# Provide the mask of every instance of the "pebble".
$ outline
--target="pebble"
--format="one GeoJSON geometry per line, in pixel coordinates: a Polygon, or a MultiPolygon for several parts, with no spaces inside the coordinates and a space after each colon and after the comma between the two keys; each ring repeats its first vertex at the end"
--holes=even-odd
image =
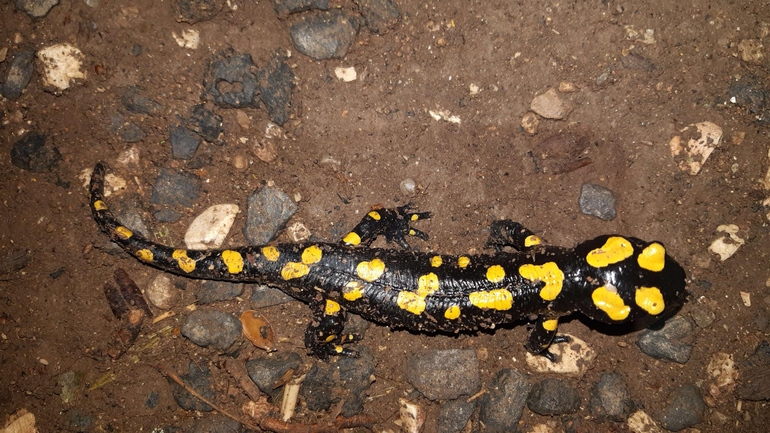
{"type": "Polygon", "coordinates": [[[529,134],[534,135],[537,133],[539,124],[539,119],[536,114],[531,112],[527,112],[522,118],[520,124],[523,130],[529,134]]]}
{"type": "Polygon", "coordinates": [[[586,215],[592,215],[606,221],[611,221],[615,219],[617,215],[615,207],[616,200],[612,191],[600,185],[586,183],[582,185],[579,200],[579,205],[582,213],[586,215]]]}
{"type": "Polygon", "coordinates": [[[628,419],[626,423],[630,431],[634,433],[662,433],[662,429],[657,424],[646,412],[639,410],[631,415],[628,419]]]}
{"type": "Polygon", "coordinates": [[[770,371],[770,343],[767,341],[762,341],[757,347],[754,353],[745,361],[741,365],[741,381],[736,390],[738,398],[745,400],[754,401],[770,400],[770,374],[767,373],[770,371]]]}
{"type": "Polygon", "coordinates": [[[416,195],[417,189],[417,185],[414,179],[410,178],[406,178],[400,182],[399,186],[401,193],[408,197],[412,197],[416,195]]]}
{"type": "Polygon", "coordinates": [[[336,78],[344,82],[351,82],[357,80],[357,73],[354,67],[335,67],[334,71],[336,78]]]}
{"type": "Polygon", "coordinates": [[[176,304],[178,297],[178,291],[168,276],[164,274],[157,274],[150,282],[145,290],[145,294],[150,304],[157,308],[164,310],[167,310],[171,308],[176,304]]]}
{"type": "Polygon", "coordinates": [[[179,173],[169,169],[163,168],[155,180],[153,189],[150,200],[152,204],[161,205],[191,207],[193,203],[199,196],[201,181],[195,174],[179,173]]]}
{"type": "Polygon", "coordinates": [[[326,410],[334,403],[341,401],[342,416],[349,417],[362,413],[364,402],[367,396],[367,392],[372,383],[375,364],[375,360],[370,350],[365,346],[359,346],[359,357],[341,357],[330,363],[316,363],[311,369],[303,383],[302,395],[311,411],[326,410]]]}
{"type": "Polygon", "coordinates": [[[5,81],[0,89],[0,93],[6,98],[13,101],[19,98],[29,82],[34,71],[34,63],[33,63],[35,51],[23,51],[18,53],[14,56],[7,73],[5,81]]]}
{"type": "Polygon", "coordinates": [[[251,307],[257,309],[285,303],[294,300],[293,298],[282,291],[265,285],[254,285],[251,293],[250,302],[251,307]]]}
{"type": "Polygon", "coordinates": [[[239,212],[239,207],[234,204],[219,204],[211,206],[205,210],[193,220],[185,234],[184,239],[187,248],[199,250],[208,249],[217,249],[221,247],[233,224],[236,216],[239,212]]]}
{"type": "Polygon", "coordinates": [[[248,375],[261,391],[269,395],[273,399],[281,395],[282,391],[281,387],[274,388],[274,386],[290,369],[297,371],[301,364],[301,358],[299,354],[292,352],[278,352],[273,354],[249,360],[246,364],[248,375]]]}
{"type": "Polygon", "coordinates": [[[727,394],[731,394],[735,387],[735,382],[738,377],[738,373],[732,355],[722,352],[718,352],[711,355],[706,371],[710,379],[710,385],[708,389],[708,394],[715,399],[719,399],[727,394]]]}
{"type": "Polygon", "coordinates": [[[733,256],[741,246],[745,244],[745,239],[739,236],[740,228],[734,224],[724,224],[718,226],[716,230],[719,233],[725,233],[727,236],[722,236],[714,240],[710,245],[708,249],[711,252],[720,256],[720,261],[724,261],[733,256]]]}
{"type": "Polygon", "coordinates": [[[617,422],[624,422],[637,407],[631,398],[626,381],[622,375],[614,372],[612,373],[604,373],[591,391],[590,406],[591,413],[598,419],[606,419],[617,422]]]}
{"type": "Polygon", "coordinates": [[[229,313],[213,310],[195,310],[187,316],[184,323],[181,328],[181,334],[198,346],[209,347],[222,351],[229,349],[241,336],[242,326],[238,318],[229,313]]]}
{"type": "Polygon", "coordinates": [[[404,398],[399,398],[399,421],[402,433],[420,433],[422,430],[427,417],[425,410],[419,405],[412,402],[404,398]]]}
{"type": "Polygon", "coordinates": [[[310,239],[311,235],[310,231],[302,222],[296,222],[287,227],[286,233],[289,238],[291,242],[298,243],[306,241],[310,239]]]}
{"type": "Polygon", "coordinates": [[[614,79],[612,77],[612,71],[605,71],[597,77],[594,81],[595,84],[598,89],[602,89],[608,85],[614,83],[614,79]]]}
{"type": "Polygon", "coordinates": [[[542,356],[526,353],[525,358],[527,365],[534,370],[541,373],[555,373],[576,376],[583,376],[587,370],[593,366],[593,363],[596,358],[596,352],[588,346],[586,342],[572,335],[564,334],[570,337],[572,341],[567,344],[558,344],[552,345],[549,349],[559,362],[554,363],[542,356]]]}
{"type": "Polygon", "coordinates": [[[234,168],[238,171],[242,173],[248,171],[250,165],[249,160],[245,155],[238,154],[233,157],[232,162],[234,168]]]}
{"type": "Polygon", "coordinates": [[[15,0],[15,4],[16,8],[25,12],[32,18],[41,18],[47,15],[51,8],[59,4],[59,0],[15,0]]]}
{"type": "Polygon", "coordinates": [[[160,114],[163,108],[161,104],[154,100],[144,95],[145,89],[140,86],[130,86],[125,91],[121,97],[120,102],[128,111],[139,114],[153,115],[160,114]]]}
{"type": "Polygon", "coordinates": [[[479,421],[486,425],[486,433],[505,433],[518,431],[518,425],[529,393],[532,386],[526,376],[513,369],[501,369],[488,387],[488,392],[481,397],[479,416],[479,421]]]}
{"type": "Polygon", "coordinates": [[[324,60],[334,58],[343,58],[354,43],[360,24],[356,18],[341,10],[335,10],[326,12],[311,12],[305,15],[302,19],[291,26],[290,33],[293,43],[299,52],[316,60],[324,60]]]}
{"type": "Polygon", "coordinates": [[[457,398],[463,395],[472,395],[480,390],[481,384],[477,354],[475,350],[448,349],[450,350],[427,350],[419,351],[412,356],[408,362],[406,380],[430,400],[448,400],[457,398]]]}
{"type": "Polygon", "coordinates": [[[133,122],[128,122],[120,127],[118,131],[121,141],[128,143],[134,143],[142,141],[146,137],[146,133],[136,124],[133,122]]]}
{"type": "Polygon", "coordinates": [[[537,114],[545,118],[558,120],[563,119],[572,112],[572,107],[570,103],[562,99],[555,88],[552,88],[544,93],[535,97],[531,103],[530,109],[537,114]]]}
{"type": "Polygon", "coordinates": [[[682,132],[688,131],[690,128],[695,127],[696,131],[694,135],[699,138],[690,138],[686,144],[682,144],[682,137],[678,135],[673,137],[669,143],[670,150],[672,155],[678,162],[680,169],[692,175],[697,175],[714,149],[720,145],[722,140],[723,132],[722,128],[711,122],[702,122],[687,126],[682,132]]]}
{"type": "MultiPolygon", "coordinates": [[[[215,413],[196,420],[192,426],[188,431],[188,433],[244,433],[244,426],[237,421],[218,413],[215,413]]],[[[152,432],[162,433],[162,430],[157,429],[152,432]]]]}
{"type": "Polygon", "coordinates": [[[167,209],[163,209],[153,213],[153,217],[160,222],[175,222],[180,220],[184,215],[180,213],[173,210],[167,209]]]}
{"type": "Polygon", "coordinates": [[[169,139],[171,146],[173,159],[189,160],[193,158],[200,144],[201,140],[198,135],[183,126],[173,126],[169,125],[169,139]]]}
{"type": "Polygon", "coordinates": [[[285,225],[297,210],[297,206],[290,197],[279,189],[268,185],[254,192],[248,199],[246,221],[243,233],[250,245],[265,245],[274,237],[276,232],[285,225]]]}
{"type": "Polygon", "coordinates": [[[174,0],[172,3],[177,17],[177,21],[192,24],[213,19],[221,10],[224,4],[224,0],[174,0]]]}
{"type": "Polygon", "coordinates": [[[391,29],[400,21],[401,13],[397,5],[391,0],[355,0],[360,12],[364,18],[367,26],[372,33],[378,34],[382,34],[386,33],[388,29],[391,29]]]}
{"type": "Polygon", "coordinates": [[[638,54],[634,53],[629,53],[621,58],[621,63],[625,69],[642,71],[647,72],[651,72],[655,70],[656,66],[648,59],[638,54]]]}
{"type": "Polygon", "coordinates": [[[737,48],[741,59],[745,62],[751,63],[759,65],[763,63],[765,56],[763,52],[763,45],[760,40],[750,39],[743,39],[738,43],[737,48]]]}
{"type": "MultiPolygon", "coordinates": [[[[212,390],[210,382],[210,371],[204,363],[198,363],[191,361],[189,364],[188,374],[180,377],[189,387],[208,400],[213,402],[216,398],[216,393],[212,390]]],[[[188,392],[188,391],[174,381],[173,385],[172,394],[174,399],[181,409],[186,410],[193,410],[205,412],[211,412],[213,408],[188,392]]]]}
{"type": "Polygon", "coordinates": [[[278,125],[283,125],[288,118],[288,113],[294,88],[295,75],[290,67],[285,61],[285,57],[281,54],[275,53],[268,62],[258,73],[259,93],[260,98],[265,105],[271,120],[278,125]]]}
{"type": "Polygon", "coordinates": [[[294,13],[303,12],[309,10],[328,10],[329,6],[329,0],[272,0],[273,5],[276,12],[280,18],[284,18],[290,14],[294,13]]]}
{"type": "Polygon", "coordinates": [[[665,325],[662,329],[647,329],[641,332],[638,339],[637,344],[641,351],[650,356],[657,359],[664,359],[683,364],[689,360],[692,349],[692,337],[693,328],[690,321],[680,316],[677,316],[667,321],[665,325]]]}
{"type": "Polygon", "coordinates": [[[69,88],[73,79],[82,79],[86,78],[86,74],[81,70],[85,57],[81,51],[76,47],[68,43],[62,43],[46,47],[36,52],[36,56],[41,66],[43,78],[43,85],[52,89],[54,93],[58,93],[69,88]]]}
{"type": "Polygon", "coordinates": [[[203,104],[192,107],[192,113],[187,122],[187,127],[196,133],[208,142],[216,142],[223,130],[223,121],[222,117],[209,110],[203,104]]]}
{"type": "Polygon", "coordinates": [[[218,106],[239,108],[256,106],[254,99],[258,88],[256,67],[250,54],[237,55],[231,52],[221,58],[211,61],[208,68],[203,81],[203,98],[214,101],[218,106]],[[223,86],[223,82],[228,82],[230,86],[223,86]]]}
{"type": "Polygon", "coordinates": [[[460,398],[458,399],[446,401],[441,407],[437,421],[437,428],[439,432],[456,433],[463,431],[467,424],[475,409],[475,402],[467,402],[467,398],[460,398]]]}
{"type": "Polygon", "coordinates": [[[21,169],[37,173],[48,172],[58,165],[62,158],[58,148],[47,142],[47,136],[36,132],[32,132],[27,135],[16,142],[13,146],[10,153],[11,161],[13,165],[21,169]]]}
{"type": "Polygon", "coordinates": [[[768,94],[770,94],[770,89],[764,81],[758,79],[752,75],[742,75],[740,79],[734,80],[730,80],[730,86],[728,90],[728,99],[731,103],[744,108],[754,115],[759,122],[766,123],[768,120],[767,112],[770,107],[768,103],[768,94]]]}
{"type": "Polygon", "coordinates": [[[689,383],[681,386],[672,393],[669,401],[666,406],[660,413],[657,418],[666,429],[676,432],[692,426],[702,422],[706,407],[700,390],[696,385],[689,383]]]}
{"type": "Polygon", "coordinates": [[[577,412],[580,407],[581,399],[576,389],[568,382],[564,380],[553,378],[547,378],[533,385],[527,399],[527,407],[535,413],[546,416],[568,414],[577,412]]]}
{"type": "Polygon", "coordinates": [[[198,304],[210,304],[215,302],[233,299],[241,295],[244,291],[244,283],[234,283],[230,282],[206,280],[201,283],[199,290],[196,291],[196,299],[198,304]]]}

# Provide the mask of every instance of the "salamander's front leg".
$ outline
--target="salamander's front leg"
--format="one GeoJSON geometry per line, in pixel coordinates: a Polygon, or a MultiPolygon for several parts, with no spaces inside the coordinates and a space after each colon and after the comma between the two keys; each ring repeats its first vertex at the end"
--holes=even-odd
{"type": "Polygon", "coordinates": [[[353,246],[368,246],[380,235],[384,235],[388,243],[396,243],[404,249],[409,249],[409,245],[406,241],[406,236],[414,236],[424,240],[429,239],[427,234],[411,227],[410,223],[431,217],[430,212],[409,212],[410,204],[393,209],[387,208],[372,208],[362,220],[341,241],[342,245],[353,246]]]}
{"type": "Polygon", "coordinates": [[[494,249],[499,252],[503,247],[508,246],[520,251],[526,251],[542,243],[540,238],[521,224],[508,219],[493,222],[490,226],[490,234],[486,246],[494,249]]]}
{"type": "Polygon", "coordinates": [[[554,343],[562,343],[571,341],[570,337],[556,334],[558,326],[558,318],[547,318],[543,316],[539,316],[535,327],[531,332],[525,347],[530,353],[543,356],[552,362],[557,362],[556,357],[547,349],[554,343]]]}
{"type": "Polygon", "coordinates": [[[343,334],[346,318],[346,314],[337,302],[328,299],[323,301],[311,304],[314,316],[312,321],[308,326],[305,333],[305,345],[311,354],[325,360],[329,356],[350,356],[354,357],[358,356],[356,351],[343,347],[344,344],[360,340],[359,334],[343,334]]]}

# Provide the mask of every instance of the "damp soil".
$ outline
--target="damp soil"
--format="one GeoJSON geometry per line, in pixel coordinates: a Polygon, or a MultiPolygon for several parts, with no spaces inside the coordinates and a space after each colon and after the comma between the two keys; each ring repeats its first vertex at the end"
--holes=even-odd
{"type": "MultiPolygon", "coordinates": [[[[177,333],[200,282],[171,277],[183,290],[170,318],[144,327],[131,351],[115,361],[104,352],[118,326],[102,289],[120,267],[142,288],[159,272],[133,259],[104,252],[105,237],[90,217],[87,190],[78,174],[106,160],[128,186],[107,199],[116,206],[137,209],[158,241],[179,246],[193,217],[212,204],[235,203],[244,209],[248,195],[268,181],[299,200],[294,220],[304,223],[317,239],[334,241],[373,205],[399,206],[409,202],[434,216],[418,225],[431,239],[411,242],[422,250],[459,254],[483,250],[490,222],[504,217],[519,221],[552,244],[567,246],[601,234],[616,233],[661,240],[687,271],[691,297],[680,313],[689,318],[697,308],[714,312],[714,322],[695,329],[692,357],[681,365],[644,356],[635,345],[637,334],[607,335],[576,319],[562,324],[560,330],[585,340],[599,355],[592,369],[574,382],[583,397],[579,431],[625,431],[625,426],[591,419],[586,403],[592,385],[607,371],[625,376],[633,399],[651,415],[661,410],[673,388],[693,382],[708,394],[707,365],[714,354],[724,351],[740,363],[767,337],[770,303],[768,255],[770,242],[761,180],[768,167],[768,129],[752,112],[727,100],[731,84],[750,75],[767,84],[767,63],[743,62],[736,47],[742,39],[762,39],[770,15],[763,1],[619,2],[400,1],[402,21],[380,36],[362,28],[345,59],[315,61],[296,52],[289,35],[290,19],[278,19],[270,2],[233,2],[211,20],[192,25],[178,22],[170,1],[100,2],[97,8],[72,0],[54,7],[46,17],[34,21],[5,1],[0,6],[0,46],[11,54],[61,42],[73,43],[84,53],[87,76],[58,97],[45,91],[37,72],[19,100],[1,100],[0,257],[28,250],[28,259],[20,271],[11,265],[0,277],[0,415],[4,418],[22,408],[34,413],[41,431],[149,431],[169,425],[185,430],[206,413],[179,410],[160,367],[184,373],[191,361],[210,367],[217,402],[236,413],[247,398],[223,367],[228,355],[194,345],[177,333]],[[264,108],[244,108],[239,122],[237,110],[212,107],[225,123],[220,144],[204,143],[196,155],[206,162],[195,167],[171,157],[167,131],[201,102],[202,78],[212,56],[227,50],[251,54],[257,66],[265,64],[277,50],[286,54],[297,81],[283,139],[274,139],[276,158],[267,163],[255,156],[253,143],[262,142],[269,118],[264,108]],[[161,223],[152,218],[148,201],[153,181],[163,167],[192,171],[203,179],[202,195],[177,223],[161,223]],[[696,176],[682,172],[667,143],[689,124],[710,120],[724,130],[724,139],[696,176]],[[44,134],[59,150],[62,159],[52,171],[36,173],[11,165],[11,146],[30,131],[44,134]],[[559,95],[575,107],[565,120],[541,120],[535,136],[519,126],[533,97],[563,82],[574,83],[578,91],[559,95]],[[608,187],[617,199],[617,217],[610,222],[580,213],[578,198],[584,182],[608,187]],[[707,250],[722,223],[739,226],[747,243],[724,263],[707,250]],[[150,115],[129,113],[119,100],[130,86],[139,86],[163,108],[150,115]],[[568,151],[542,163],[542,141],[564,132],[579,135],[580,152],[568,151]],[[117,114],[137,124],[147,135],[137,143],[123,143],[111,122],[117,114]],[[192,28],[201,31],[201,45],[195,50],[180,47],[171,35],[192,28]],[[83,387],[66,403],[60,382],[64,372],[75,372],[83,387]],[[628,38],[625,26],[654,30],[654,44],[628,38]],[[336,66],[355,67],[359,77],[350,83],[337,80],[336,66]],[[118,155],[133,147],[140,153],[138,165],[119,165],[118,155]],[[460,123],[433,119],[429,111],[448,110],[460,123]],[[407,177],[416,181],[416,195],[405,195],[399,186],[407,177]],[[251,161],[245,172],[233,166],[238,155],[251,161]],[[739,292],[750,294],[749,307],[739,292]],[[147,404],[155,392],[158,404],[147,404]]],[[[481,378],[485,385],[504,367],[528,371],[524,361],[525,325],[483,334],[430,336],[371,326],[363,342],[376,356],[375,382],[364,411],[376,420],[374,431],[396,430],[399,397],[414,397],[404,371],[409,355],[422,348],[470,348],[481,354],[481,378]]],[[[767,402],[741,401],[729,390],[711,399],[698,431],[761,431],[770,420],[767,402]]],[[[304,353],[302,336],[311,316],[306,305],[291,302],[260,311],[276,328],[277,349],[304,353]]],[[[549,422],[559,430],[567,428],[565,419],[542,417],[525,409],[520,431],[549,422]]],[[[425,433],[435,432],[439,403],[415,399],[429,414],[425,433]]],[[[246,295],[215,307],[237,314],[249,308],[246,295]]],[[[241,213],[225,245],[243,244],[241,213]]],[[[300,407],[299,420],[327,420],[330,413],[309,413],[300,407]]],[[[333,3],[354,10],[354,2],[333,3]]],[[[304,356],[305,366],[319,361],[304,356]]]]}

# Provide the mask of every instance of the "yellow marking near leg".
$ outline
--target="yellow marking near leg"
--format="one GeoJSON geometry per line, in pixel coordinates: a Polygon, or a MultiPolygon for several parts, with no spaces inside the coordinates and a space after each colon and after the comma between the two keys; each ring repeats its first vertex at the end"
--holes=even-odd
{"type": "Polygon", "coordinates": [[[355,246],[359,245],[361,241],[361,240],[360,236],[356,233],[354,232],[350,232],[343,238],[343,242],[348,245],[355,246]]]}
{"type": "Polygon", "coordinates": [[[187,256],[187,250],[177,249],[172,254],[172,258],[176,259],[178,265],[180,269],[187,273],[192,272],[196,266],[196,262],[187,256]]]}
{"type": "Polygon", "coordinates": [[[101,211],[108,210],[108,207],[104,201],[100,200],[96,200],[93,204],[94,209],[98,211],[101,211]]]}
{"type": "Polygon", "coordinates": [[[619,295],[616,288],[611,286],[608,287],[602,286],[593,291],[592,295],[592,299],[597,308],[605,312],[611,320],[620,321],[626,319],[631,311],[630,307],[625,305],[623,300],[619,295]]]}
{"type": "Polygon", "coordinates": [[[433,256],[430,260],[431,266],[434,267],[439,267],[442,265],[443,261],[442,257],[437,255],[438,256],[433,256]]]}
{"type": "Polygon", "coordinates": [[[240,273],[243,269],[244,265],[244,260],[240,253],[230,250],[224,250],[221,254],[223,261],[227,267],[229,273],[234,274],[240,273]]]}
{"type": "Polygon", "coordinates": [[[472,305],[484,309],[493,309],[502,311],[509,310],[512,306],[513,297],[510,291],[503,289],[497,289],[497,290],[473,292],[469,294],[469,299],[472,305]]]}
{"type": "Polygon", "coordinates": [[[338,354],[343,352],[344,350],[344,348],[342,346],[338,345],[334,347],[335,350],[338,354]]]}
{"type": "Polygon", "coordinates": [[[337,336],[333,334],[328,336],[327,336],[325,340],[326,343],[329,343],[335,340],[337,337],[337,336]]]}
{"type": "Polygon", "coordinates": [[[424,298],[415,293],[406,291],[401,291],[398,296],[397,301],[397,305],[401,308],[416,315],[420,314],[424,311],[426,307],[426,303],[424,298]]]}
{"type": "Polygon", "coordinates": [[[590,251],[586,257],[588,264],[596,268],[604,267],[624,260],[633,254],[633,247],[629,241],[622,237],[614,236],[607,239],[604,245],[600,248],[590,251]]]}
{"type": "Polygon", "coordinates": [[[374,211],[370,211],[367,215],[376,221],[378,221],[381,219],[381,215],[378,212],[374,211]]]}
{"type": "Polygon", "coordinates": [[[368,282],[372,282],[378,279],[384,272],[385,268],[385,264],[379,259],[372,259],[374,260],[360,262],[357,266],[356,271],[359,278],[368,282]]]}
{"type": "Polygon", "coordinates": [[[360,281],[350,281],[342,288],[343,298],[349,301],[354,301],[359,299],[363,297],[363,293],[362,290],[364,286],[360,281]]]}
{"type": "Polygon", "coordinates": [[[458,266],[461,268],[466,268],[470,263],[470,258],[466,256],[460,256],[457,261],[458,266]]]}
{"type": "Polygon", "coordinates": [[[547,320],[543,321],[542,326],[545,330],[552,332],[557,330],[558,326],[558,319],[549,319],[551,320],[547,320]]]}
{"type": "Polygon", "coordinates": [[[664,311],[665,307],[665,303],[662,295],[660,291],[657,287],[641,287],[635,291],[635,301],[638,306],[647,312],[652,315],[657,315],[664,311]]]}
{"type": "Polygon", "coordinates": [[[322,250],[317,246],[313,245],[308,247],[303,250],[302,257],[302,263],[309,265],[316,263],[320,261],[322,257],[322,250]]]}
{"type": "Polygon", "coordinates": [[[149,263],[153,261],[154,256],[152,252],[153,251],[151,251],[147,249],[141,249],[135,252],[136,257],[145,262],[149,263]]]}
{"type": "Polygon", "coordinates": [[[428,273],[428,274],[420,276],[418,280],[418,287],[417,292],[418,296],[423,297],[423,298],[433,294],[439,289],[439,280],[436,274],[432,273],[428,273]]]}
{"type": "Polygon", "coordinates": [[[265,258],[269,261],[274,262],[278,260],[280,256],[280,253],[278,249],[273,246],[266,246],[262,248],[262,253],[265,258]]]}
{"type": "Polygon", "coordinates": [[[332,300],[326,300],[325,311],[325,315],[333,315],[337,314],[340,310],[341,309],[340,304],[332,300]]]}
{"type": "Polygon", "coordinates": [[[542,241],[538,236],[534,235],[530,235],[525,238],[524,245],[525,247],[529,247],[537,245],[541,245],[542,241]]]}
{"type": "Polygon", "coordinates": [[[663,270],[665,262],[665,249],[661,244],[654,242],[647,246],[637,258],[638,263],[641,268],[656,272],[663,270]]]}
{"type": "Polygon", "coordinates": [[[413,214],[410,218],[411,222],[412,220],[413,222],[418,220],[419,218],[419,216],[417,214],[413,214]]]}
{"type": "Polygon", "coordinates": [[[410,229],[408,232],[409,235],[414,236],[416,235],[416,231],[414,229],[410,229]]]}
{"type": "Polygon", "coordinates": [[[536,265],[528,264],[522,265],[519,269],[519,273],[522,277],[532,281],[541,281],[545,283],[539,294],[541,298],[547,301],[552,301],[559,295],[563,287],[564,275],[563,273],[555,262],[548,262],[542,265],[536,265]]]}
{"type": "Polygon", "coordinates": [[[499,265],[493,265],[488,268],[486,273],[486,277],[490,282],[495,283],[503,280],[505,276],[505,270],[499,265]]]}
{"type": "Polygon", "coordinates": [[[127,228],[123,226],[119,226],[114,229],[117,235],[117,236],[124,240],[126,240],[130,238],[133,234],[133,232],[127,228]]]}
{"type": "Polygon", "coordinates": [[[281,276],[284,280],[288,280],[305,276],[309,273],[309,267],[303,263],[295,262],[287,262],[284,266],[281,271],[281,276]]]}
{"type": "Polygon", "coordinates": [[[456,319],[460,317],[461,313],[460,309],[458,305],[452,305],[445,311],[444,316],[447,319],[452,320],[456,319]]]}

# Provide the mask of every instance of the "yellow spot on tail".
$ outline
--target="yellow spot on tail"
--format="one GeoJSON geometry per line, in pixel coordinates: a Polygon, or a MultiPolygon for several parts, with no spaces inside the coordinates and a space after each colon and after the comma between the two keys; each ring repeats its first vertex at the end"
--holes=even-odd
{"type": "Polygon", "coordinates": [[[227,267],[229,273],[234,274],[240,273],[243,269],[244,265],[244,261],[242,255],[235,251],[229,250],[225,250],[221,252],[222,259],[227,267]]]}
{"type": "Polygon", "coordinates": [[[379,259],[372,259],[374,260],[360,262],[357,266],[356,271],[359,278],[368,282],[372,282],[378,279],[384,272],[385,268],[385,264],[379,259]]]}
{"type": "Polygon", "coordinates": [[[287,262],[284,266],[281,271],[281,276],[284,280],[288,280],[305,276],[309,273],[309,267],[303,263],[293,262],[287,262]]]}
{"type": "Polygon", "coordinates": [[[325,311],[325,315],[334,315],[340,311],[340,304],[332,300],[326,300],[325,311]]]}
{"type": "Polygon", "coordinates": [[[127,228],[123,226],[120,226],[115,228],[115,233],[116,231],[117,236],[124,240],[128,239],[133,235],[132,231],[127,228]]]}
{"type": "Polygon", "coordinates": [[[559,294],[563,288],[564,275],[555,262],[548,262],[542,265],[536,265],[528,264],[522,265],[519,269],[519,273],[522,277],[532,281],[541,281],[545,283],[539,294],[541,298],[547,301],[554,300],[559,294]]]}
{"type": "Polygon", "coordinates": [[[488,268],[486,273],[486,277],[490,282],[495,283],[503,280],[505,276],[505,270],[499,265],[493,265],[488,268]]]}
{"type": "Polygon", "coordinates": [[[367,215],[376,221],[378,221],[381,219],[381,215],[378,212],[374,211],[370,211],[367,215]]]}
{"type": "Polygon", "coordinates": [[[657,287],[641,287],[635,291],[635,301],[638,306],[647,312],[652,315],[659,315],[665,308],[665,303],[662,295],[660,291],[657,287]]]}
{"type": "Polygon", "coordinates": [[[343,238],[343,242],[348,245],[356,246],[360,244],[361,240],[360,236],[356,233],[354,232],[350,232],[343,238]]]}
{"type": "Polygon", "coordinates": [[[418,280],[418,285],[417,294],[421,297],[425,297],[434,293],[438,290],[439,286],[439,280],[436,274],[432,273],[428,273],[428,274],[420,276],[418,280]]]}
{"type": "Polygon", "coordinates": [[[401,308],[416,315],[420,314],[424,311],[426,307],[426,303],[424,298],[415,293],[406,291],[401,291],[398,296],[397,301],[397,305],[401,308]]]}
{"type": "Polygon", "coordinates": [[[447,319],[452,320],[456,319],[460,317],[461,313],[460,309],[458,305],[452,305],[445,311],[444,316],[447,319]]]}
{"type": "Polygon", "coordinates": [[[273,262],[277,261],[280,257],[280,253],[278,249],[273,246],[266,246],[262,248],[262,253],[267,260],[273,262]]]}
{"type": "Polygon", "coordinates": [[[98,211],[103,211],[108,209],[108,207],[104,201],[100,200],[96,200],[93,204],[94,209],[98,211]]]}
{"type": "Polygon", "coordinates": [[[141,249],[135,252],[136,257],[145,262],[149,263],[153,261],[154,256],[152,252],[153,251],[151,251],[147,249],[141,249]]]}
{"type": "Polygon", "coordinates": [[[538,236],[534,235],[530,235],[525,238],[524,245],[525,247],[529,247],[537,245],[541,245],[542,241],[538,236]]]}
{"type": "Polygon", "coordinates": [[[545,330],[552,332],[557,330],[558,326],[558,319],[549,319],[551,320],[547,320],[543,321],[542,326],[545,330]]]}
{"type": "Polygon", "coordinates": [[[316,263],[320,261],[322,257],[322,250],[317,246],[313,245],[306,248],[305,249],[302,254],[302,263],[309,265],[316,263]]]}
{"type": "Polygon", "coordinates": [[[588,264],[596,268],[604,267],[624,260],[633,254],[633,247],[629,241],[622,237],[614,236],[607,239],[604,245],[600,248],[590,251],[586,257],[588,264]]]}
{"type": "Polygon", "coordinates": [[[626,319],[630,312],[630,307],[625,305],[623,300],[619,295],[616,288],[610,286],[610,290],[606,286],[601,286],[593,291],[592,295],[592,299],[597,308],[605,312],[611,320],[620,321],[626,319]]]}
{"type": "Polygon", "coordinates": [[[502,311],[509,310],[512,306],[513,297],[510,291],[503,289],[497,289],[497,290],[473,292],[469,294],[469,299],[472,305],[484,309],[493,309],[502,311]]]}
{"type": "Polygon", "coordinates": [[[457,263],[460,268],[466,268],[470,263],[470,258],[466,256],[460,256],[458,259],[457,263]]]}
{"type": "Polygon", "coordinates": [[[354,301],[359,299],[363,297],[363,291],[364,285],[359,281],[350,281],[342,288],[343,298],[349,301],[354,301]]]}
{"type": "Polygon", "coordinates": [[[196,262],[187,256],[187,250],[177,249],[172,254],[172,258],[176,259],[178,265],[180,269],[187,273],[192,272],[196,266],[196,262]]]}
{"type": "Polygon", "coordinates": [[[431,266],[434,267],[439,267],[442,265],[443,261],[442,257],[437,255],[438,256],[433,256],[430,260],[431,266]]]}
{"type": "Polygon", "coordinates": [[[665,248],[661,244],[654,242],[647,246],[637,258],[638,263],[641,268],[656,272],[663,270],[665,262],[665,248]]]}

